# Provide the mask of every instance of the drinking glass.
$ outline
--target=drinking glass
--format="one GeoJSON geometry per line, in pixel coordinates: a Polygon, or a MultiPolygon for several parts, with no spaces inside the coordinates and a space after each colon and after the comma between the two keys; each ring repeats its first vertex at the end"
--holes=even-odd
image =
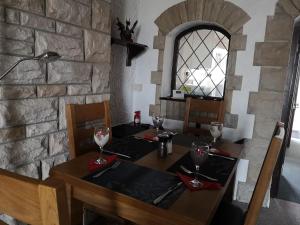
{"type": "Polygon", "coordinates": [[[200,166],[205,162],[208,157],[209,147],[209,145],[205,143],[197,143],[193,142],[191,148],[190,154],[195,166],[195,177],[194,179],[190,181],[193,187],[196,188],[200,187],[203,184],[199,181],[198,177],[200,166]]]}
{"type": "Polygon", "coordinates": [[[211,122],[210,127],[209,129],[211,134],[213,137],[213,142],[215,145],[217,138],[219,138],[222,134],[223,124],[219,122],[211,122]]]}
{"type": "Polygon", "coordinates": [[[94,139],[96,143],[99,147],[100,153],[99,157],[96,161],[97,164],[105,164],[107,160],[102,157],[103,150],[103,146],[109,141],[110,129],[111,128],[105,127],[95,127],[94,134],[94,139]]]}
{"type": "Polygon", "coordinates": [[[159,115],[154,115],[153,113],[152,119],[154,127],[155,129],[156,127],[156,131],[158,135],[159,129],[162,125],[164,121],[164,118],[163,117],[159,115]]]}

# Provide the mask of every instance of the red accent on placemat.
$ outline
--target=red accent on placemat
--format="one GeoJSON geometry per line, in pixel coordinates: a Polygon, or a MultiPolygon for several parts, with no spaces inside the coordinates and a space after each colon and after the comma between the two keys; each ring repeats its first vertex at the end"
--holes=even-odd
{"type": "Polygon", "coordinates": [[[145,134],[143,139],[150,141],[158,141],[158,140],[157,136],[156,136],[152,134],[145,134]]]}
{"type": "Polygon", "coordinates": [[[106,166],[112,163],[117,160],[117,156],[115,155],[110,155],[112,156],[103,157],[108,161],[104,164],[97,164],[96,162],[97,158],[92,159],[88,161],[88,169],[91,173],[92,172],[98,169],[102,169],[101,168],[106,166]]]}
{"type": "Polygon", "coordinates": [[[217,183],[218,182],[201,181],[201,182],[203,185],[199,187],[196,188],[192,186],[193,185],[189,182],[191,181],[195,178],[191,177],[182,174],[178,172],[177,171],[177,176],[183,181],[185,185],[190,191],[207,190],[218,190],[222,188],[221,184],[217,183]]]}
{"type": "Polygon", "coordinates": [[[220,155],[230,157],[231,157],[231,154],[223,150],[214,148],[215,149],[210,152],[218,155],[220,155]]]}

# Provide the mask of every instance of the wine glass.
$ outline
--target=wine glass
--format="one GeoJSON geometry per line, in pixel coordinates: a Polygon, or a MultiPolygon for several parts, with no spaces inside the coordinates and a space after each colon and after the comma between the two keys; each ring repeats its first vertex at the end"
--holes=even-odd
{"type": "Polygon", "coordinates": [[[94,134],[94,139],[97,145],[99,146],[100,154],[99,158],[96,160],[96,164],[105,164],[107,160],[102,157],[103,150],[103,146],[109,141],[110,129],[111,128],[105,127],[95,127],[94,134]]]}
{"type": "Polygon", "coordinates": [[[215,144],[217,140],[217,138],[219,138],[222,134],[223,124],[219,122],[211,122],[210,127],[209,129],[211,134],[213,137],[213,143],[215,144]]]}
{"type": "Polygon", "coordinates": [[[164,118],[162,116],[156,115],[153,114],[152,119],[154,127],[155,129],[156,127],[156,131],[158,135],[159,129],[162,125],[164,121],[164,118]]]}
{"type": "Polygon", "coordinates": [[[195,178],[192,180],[190,182],[194,188],[197,188],[201,186],[203,184],[199,181],[198,177],[200,166],[205,162],[208,157],[209,147],[209,145],[205,143],[197,143],[193,142],[191,148],[190,154],[193,161],[195,165],[195,178]]]}

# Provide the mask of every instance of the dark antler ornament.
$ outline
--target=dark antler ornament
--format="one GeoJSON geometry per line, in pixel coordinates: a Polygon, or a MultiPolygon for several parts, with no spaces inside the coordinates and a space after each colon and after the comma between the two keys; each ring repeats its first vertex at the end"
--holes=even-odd
{"type": "Polygon", "coordinates": [[[126,26],[121,22],[120,21],[118,17],[117,20],[117,25],[119,28],[120,32],[120,36],[121,40],[123,40],[133,42],[132,35],[134,32],[134,30],[138,22],[139,21],[135,21],[135,22],[131,28],[130,29],[130,24],[131,24],[130,20],[126,20],[126,26]]]}

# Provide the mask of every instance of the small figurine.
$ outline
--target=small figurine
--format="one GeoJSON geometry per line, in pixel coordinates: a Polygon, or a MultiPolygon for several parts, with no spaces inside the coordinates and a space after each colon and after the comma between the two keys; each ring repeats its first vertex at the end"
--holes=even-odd
{"type": "Polygon", "coordinates": [[[130,20],[126,20],[126,26],[121,22],[120,21],[118,17],[117,20],[117,26],[119,27],[121,40],[123,40],[133,42],[132,35],[134,32],[134,30],[138,22],[139,21],[135,21],[135,22],[131,28],[130,29],[130,24],[131,24],[130,20]]]}

